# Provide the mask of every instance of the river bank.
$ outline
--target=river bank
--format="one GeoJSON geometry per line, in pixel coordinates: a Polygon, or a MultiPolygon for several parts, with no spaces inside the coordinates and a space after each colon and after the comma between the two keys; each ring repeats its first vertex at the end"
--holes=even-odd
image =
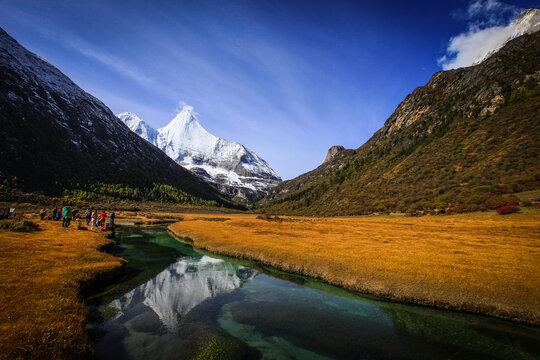
{"type": "Polygon", "coordinates": [[[527,208],[523,213],[501,216],[493,212],[446,216],[428,216],[420,218],[385,217],[329,218],[323,219],[288,217],[278,221],[258,220],[255,215],[212,215],[207,217],[185,214],[184,220],[168,226],[177,237],[190,238],[194,246],[225,255],[254,260],[285,271],[313,277],[344,288],[396,301],[481,314],[534,325],[540,325],[540,288],[537,275],[540,269],[540,245],[537,240],[540,236],[540,210],[527,208]]]}
{"type": "Polygon", "coordinates": [[[90,357],[92,350],[92,345],[85,331],[87,312],[82,297],[93,288],[117,278],[122,272],[125,264],[124,260],[99,251],[112,245],[113,241],[106,238],[98,231],[78,230],[75,223],[72,228],[64,229],[59,222],[45,221],[38,221],[39,230],[29,233],[0,230],[0,244],[2,248],[0,255],[0,359],[32,358],[37,359],[69,359],[90,357]]]}

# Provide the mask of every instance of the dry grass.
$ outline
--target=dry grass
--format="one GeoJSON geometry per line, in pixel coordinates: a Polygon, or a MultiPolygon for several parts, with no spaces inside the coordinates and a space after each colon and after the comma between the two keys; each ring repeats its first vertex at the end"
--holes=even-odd
{"type": "Polygon", "coordinates": [[[37,221],[41,230],[33,233],[19,233],[0,229],[0,245],[2,249],[0,253],[0,359],[30,358],[37,359],[75,359],[88,357],[91,353],[91,347],[85,331],[86,310],[81,300],[81,291],[120,272],[123,265],[122,260],[98,251],[98,248],[108,245],[110,241],[97,232],[76,230],[75,223],[71,229],[63,229],[60,222],[37,221]]]}
{"type": "Polygon", "coordinates": [[[176,234],[193,240],[195,246],[226,255],[247,258],[288,271],[319,278],[338,286],[395,300],[451,309],[469,311],[532,324],[540,325],[540,209],[525,209],[523,213],[501,216],[493,212],[443,216],[429,216],[418,218],[387,217],[327,218],[284,218],[290,221],[272,222],[256,219],[256,215],[226,215],[232,220],[223,222],[191,221],[195,216],[185,214],[185,220],[168,227],[176,234]]]}

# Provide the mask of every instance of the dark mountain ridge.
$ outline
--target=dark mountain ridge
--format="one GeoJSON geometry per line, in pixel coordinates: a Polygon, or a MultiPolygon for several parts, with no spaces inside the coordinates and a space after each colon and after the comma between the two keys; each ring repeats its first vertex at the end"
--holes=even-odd
{"type": "Polygon", "coordinates": [[[87,195],[115,194],[122,198],[122,192],[130,199],[153,197],[157,200],[194,202],[232,205],[227,197],[189,171],[180,166],[162,152],[132,132],[100,101],[84,91],[59,70],[41,58],[26,49],[0,28],[0,180],[4,189],[15,189],[55,196],[80,189],[87,195]]]}
{"type": "Polygon", "coordinates": [[[495,192],[524,188],[525,184],[540,180],[538,165],[540,161],[540,32],[515,38],[479,65],[435,73],[426,85],[415,89],[397,108],[381,128],[364,145],[354,150],[333,149],[324,163],[317,168],[294,179],[283,182],[271,191],[259,205],[272,212],[306,214],[362,213],[372,211],[443,208],[451,203],[470,202],[476,197],[477,202],[495,192]]]}

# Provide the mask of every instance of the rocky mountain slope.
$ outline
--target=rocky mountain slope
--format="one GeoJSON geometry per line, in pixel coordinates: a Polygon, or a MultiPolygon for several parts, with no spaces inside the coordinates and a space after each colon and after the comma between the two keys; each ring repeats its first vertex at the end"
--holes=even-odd
{"type": "Polygon", "coordinates": [[[192,171],[236,200],[243,201],[256,201],[263,197],[269,189],[280,183],[281,179],[262,158],[238,142],[232,142],[215,136],[204,129],[190,106],[184,106],[183,110],[166,126],[157,130],[153,129],[132,113],[124,113],[117,115],[131,130],[166,153],[171,158],[186,168],[192,171]]]}
{"type": "Polygon", "coordinates": [[[479,204],[492,194],[516,190],[540,179],[540,136],[540,31],[518,37],[476,66],[435,73],[427,84],[414,90],[398,107],[381,128],[363,145],[354,151],[335,147],[331,148],[325,162],[316,169],[279,185],[259,204],[270,212],[312,214],[362,213],[366,211],[382,211],[416,209],[443,208],[452,203],[479,204]]]}
{"type": "Polygon", "coordinates": [[[80,196],[91,198],[98,195],[136,200],[145,199],[179,202],[229,204],[225,196],[202,180],[177,164],[159,150],[133,133],[100,101],[84,91],[54,66],[27,50],[0,28],[0,172],[1,190],[16,189],[48,195],[59,195],[76,192],[80,196]]]}

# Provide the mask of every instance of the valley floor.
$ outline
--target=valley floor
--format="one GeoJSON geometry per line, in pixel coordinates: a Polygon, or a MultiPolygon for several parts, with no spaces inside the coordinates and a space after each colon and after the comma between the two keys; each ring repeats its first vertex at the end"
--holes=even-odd
{"type": "MultiPolygon", "coordinates": [[[[67,229],[61,228],[61,221],[39,221],[37,207],[29,204],[14,204],[19,214],[26,213],[23,219],[32,220],[39,226],[39,230],[32,232],[17,232],[0,228],[0,322],[0,359],[17,359],[22,358],[45,359],[77,359],[90,357],[92,353],[92,344],[86,333],[87,310],[84,304],[84,297],[94,290],[118,279],[123,273],[125,261],[101,251],[113,245],[113,240],[107,239],[104,232],[87,228],[83,218],[80,228],[77,221],[72,221],[71,227],[67,229]]],[[[154,211],[150,210],[145,212],[117,211],[117,223],[157,224],[179,221],[184,217],[176,213],[154,211]]],[[[196,213],[203,211],[207,213],[212,210],[192,207],[182,212],[196,213]]],[[[13,220],[1,220],[0,224],[8,224],[13,220]]]]}
{"type": "Polygon", "coordinates": [[[394,300],[449,309],[473,312],[540,326],[540,209],[527,208],[521,213],[501,216],[494,212],[477,213],[447,216],[429,216],[414,218],[383,216],[377,217],[320,218],[298,217],[285,217],[278,221],[257,219],[256,215],[238,214],[216,215],[184,214],[184,220],[170,225],[169,229],[179,237],[188,238],[197,247],[226,255],[254,260],[286,271],[314,277],[345,288],[394,300]]]}
{"type": "MultiPolygon", "coordinates": [[[[446,216],[427,216],[420,218],[390,217],[315,218],[299,217],[285,217],[280,221],[261,220],[249,214],[143,213],[118,212],[117,222],[176,222],[168,228],[180,237],[189,237],[195,246],[226,255],[251,259],[287,271],[322,279],[334,285],[395,300],[445,308],[475,312],[536,325],[540,325],[540,241],[540,209],[524,209],[522,213],[500,216],[493,212],[446,216]]],[[[0,359],[25,358],[82,358],[91,355],[92,346],[85,331],[87,312],[82,299],[95,286],[111,281],[122,273],[125,261],[97,250],[112,245],[112,240],[106,239],[100,231],[80,230],[75,222],[71,229],[62,229],[60,222],[38,221],[40,230],[28,234],[0,229],[0,359]]]]}
{"type": "Polygon", "coordinates": [[[87,311],[81,298],[82,293],[97,284],[109,281],[121,274],[125,261],[97,250],[110,245],[113,241],[107,239],[98,231],[79,231],[75,222],[70,229],[61,228],[61,222],[38,221],[40,230],[30,233],[23,233],[4,230],[0,230],[0,318],[0,359],[32,358],[37,359],[76,359],[89,357],[92,347],[85,330],[87,311]]]}

